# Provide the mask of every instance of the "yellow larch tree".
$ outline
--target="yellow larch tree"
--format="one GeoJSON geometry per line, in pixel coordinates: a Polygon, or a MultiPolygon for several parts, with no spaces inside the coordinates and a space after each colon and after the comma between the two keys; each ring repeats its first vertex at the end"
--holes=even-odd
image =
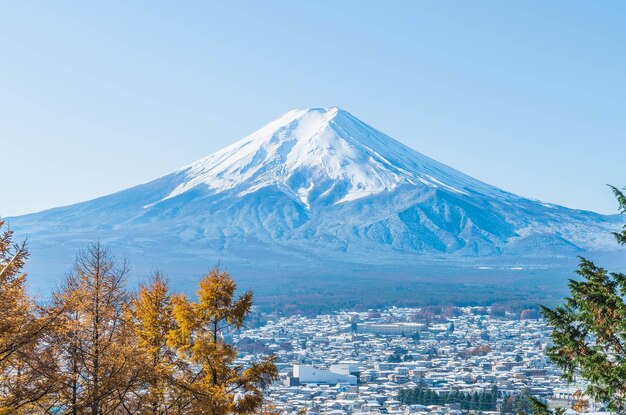
{"type": "Polygon", "coordinates": [[[45,331],[49,329],[54,321],[54,314],[39,306],[28,296],[25,286],[26,275],[22,271],[28,256],[28,251],[25,243],[13,243],[13,231],[4,227],[4,221],[0,220],[0,292],[0,414],[17,414],[30,413],[40,405],[55,385],[45,374],[51,369],[53,363],[50,358],[49,345],[42,341],[45,331]]]}
{"type": "Polygon", "coordinates": [[[179,402],[179,394],[173,385],[172,380],[176,367],[176,356],[172,349],[167,345],[167,335],[177,327],[173,315],[172,296],[165,280],[159,273],[155,273],[146,284],[140,284],[137,296],[131,301],[131,310],[134,330],[142,368],[142,381],[144,385],[140,393],[141,405],[138,409],[137,414],[146,415],[162,415],[175,413],[175,409],[179,402]]]}
{"type": "Polygon", "coordinates": [[[100,243],[94,243],[77,254],[72,272],[67,277],[63,286],[55,295],[55,302],[64,308],[61,328],[56,331],[56,338],[51,340],[60,348],[58,363],[60,368],[58,380],[60,401],[65,413],[74,415],[81,414],[97,415],[130,414],[135,412],[137,401],[133,399],[135,390],[140,385],[140,369],[136,363],[139,359],[135,340],[130,322],[129,297],[125,284],[128,269],[124,263],[117,263],[108,249],[100,243]]]}
{"type": "Polygon", "coordinates": [[[185,396],[184,414],[196,415],[250,414],[260,409],[263,402],[263,390],[279,376],[272,355],[247,367],[235,365],[234,361],[237,355],[237,349],[224,341],[224,335],[230,330],[236,330],[241,328],[252,307],[252,292],[247,292],[235,299],[236,284],[228,273],[215,268],[199,282],[199,289],[197,293],[197,302],[190,301],[183,294],[173,297],[173,313],[177,323],[176,329],[170,332],[168,344],[176,349],[179,358],[187,364],[175,380],[185,396]]]}

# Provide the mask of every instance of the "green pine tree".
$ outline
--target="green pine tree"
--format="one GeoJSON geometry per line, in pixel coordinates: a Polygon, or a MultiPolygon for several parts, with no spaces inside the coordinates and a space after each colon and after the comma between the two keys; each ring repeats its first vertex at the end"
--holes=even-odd
{"type": "MultiPolygon", "coordinates": [[[[577,373],[588,382],[585,394],[597,401],[605,403],[611,411],[623,413],[626,409],[626,305],[624,300],[626,293],[626,275],[621,273],[612,273],[584,258],[580,258],[578,273],[581,279],[569,281],[570,297],[566,298],[563,304],[553,309],[542,307],[542,313],[553,328],[551,335],[553,344],[548,350],[548,355],[554,363],[562,369],[566,380],[571,383],[577,373]]],[[[611,187],[619,203],[619,209],[622,214],[626,214],[626,196],[619,189],[611,187]]],[[[626,244],[626,224],[621,231],[613,233],[620,245],[626,244]]],[[[577,403],[584,406],[585,402],[581,401],[577,403]]]]}
{"type": "Polygon", "coordinates": [[[479,403],[479,397],[477,393],[475,392],[474,392],[471,397],[470,404],[470,409],[474,410],[478,409],[479,403]]]}

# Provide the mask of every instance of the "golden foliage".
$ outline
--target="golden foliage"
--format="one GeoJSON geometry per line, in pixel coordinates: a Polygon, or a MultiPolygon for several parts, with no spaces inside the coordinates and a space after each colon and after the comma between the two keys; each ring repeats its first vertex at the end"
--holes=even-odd
{"type": "Polygon", "coordinates": [[[201,414],[224,415],[229,413],[244,414],[252,413],[260,408],[263,401],[263,389],[276,379],[278,374],[272,356],[254,364],[247,368],[234,366],[233,362],[237,354],[236,348],[223,342],[224,331],[241,328],[252,307],[252,292],[247,292],[237,298],[233,297],[237,286],[228,273],[215,268],[199,282],[198,302],[191,302],[183,295],[174,297],[173,314],[178,327],[170,333],[168,344],[177,350],[178,356],[185,364],[185,372],[176,380],[182,389],[187,391],[189,414],[201,414]]]}
{"type": "Polygon", "coordinates": [[[25,287],[25,274],[21,271],[28,256],[28,251],[25,243],[18,244],[13,242],[13,232],[9,229],[4,228],[4,222],[0,220],[0,255],[0,392],[0,414],[5,413],[15,414],[26,413],[53,388],[53,382],[45,374],[51,367],[52,363],[50,349],[42,340],[45,331],[49,329],[54,319],[54,315],[39,307],[28,297],[25,287]]]}
{"type": "Polygon", "coordinates": [[[141,404],[136,413],[157,415],[171,413],[170,409],[178,404],[177,393],[170,380],[176,369],[175,355],[167,344],[167,336],[176,327],[173,315],[172,297],[166,282],[159,273],[155,273],[150,279],[148,283],[140,285],[138,294],[131,302],[131,312],[133,323],[133,329],[137,338],[137,342],[142,370],[142,379],[147,387],[139,393],[141,404]]]}
{"type": "Polygon", "coordinates": [[[55,305],[64,310],[59,327],[50,338],[50,343],[58,346],[56,362],[59,366],[57,400],[63,403],[70,413],[80,413],[87,412],[92,415],[100,415],[130,412],[138,403],[133,400],[133,389],[141,384],[138,364],[139,355],[129,316],[128,294],[125,289],[126,263],[117,264],[110,253],[100,242],[89,246],[78,254],[72,270],[61,289],[55,295],[55,305]]]}
{"type": "MultiPolygon", "coordinates": [[[[45,414],[101,415],[136,414],[143,415],[248,414],[263,411],[263,392],[278,375],[272,356],[245,367],[233,365],[238,349],[223,340],[227,332],[241,328],[252,307],[252,292],[235,297],[236,283],[227,273],[215,268],[199,282],[197,301],[193,302],[183,295],[172,295],[164,278],[157,273],[140,286],[136,295],[132,297],[126,289],[126,262],[117,262],[106,247],[99,243],[92,244],[78,253],[73,268],[49,305],[41,307],[28,296],[25,287],[25,274],[21,272],[28,255],[26,245],[13,243],[11,230],[5,229],[0,235],[0,385],[0,415],[45,414]]],[[[4,224],[0,219],[0,230],[4,224]]]]}

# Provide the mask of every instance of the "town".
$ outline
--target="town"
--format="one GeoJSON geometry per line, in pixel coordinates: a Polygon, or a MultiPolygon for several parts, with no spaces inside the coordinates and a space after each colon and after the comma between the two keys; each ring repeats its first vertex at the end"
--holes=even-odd
{"type": "MultiPolygon", "coordinates": [[[[450,316],[431,318],[421,309],[407,308],[392,308],[379,312],[341,312],[313,317],[293,316],[270,320],[260,328],[247,329],[233,336],[240,349],[238,364],[245,366],[262,354],[273,353],[276,357],[282,379],[269,389],[269,400],[275,410],[284,413],[328,414],[339,415],[358,413],[407,414],[458,414],[473,410],[477,412],[517,413],[525,403],[520,397],[533,396],[554,406],[567,409],[568,414],[577,413],[571,408],[576,401],[581,385],[568,385],[561,377],[561,372],[543,355],[549,340],[550,327],[535,313],[525,316],[494,315],[483,307],[448,308],[450,316]]],[[[587,401],[587,411],[604,409],[587,401]]]]}

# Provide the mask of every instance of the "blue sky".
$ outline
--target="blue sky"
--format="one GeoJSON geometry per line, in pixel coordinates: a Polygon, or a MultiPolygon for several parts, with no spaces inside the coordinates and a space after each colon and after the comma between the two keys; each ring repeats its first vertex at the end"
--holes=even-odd
{"type": "Polygon", "coordinates": [[[484,181],[522,195],[577,208],[616,213],[616,206],[604,183],[626,186],[626,2],[526,1],[365,1],[93,2],[6,2],[0,15],[0,149],[3,170],[0,215],[10,216],[81,201],[145,182],[202,157],[250,133],[286,111],[296,107],[340,106],[373,126],[421,152],[484,181]]]}

